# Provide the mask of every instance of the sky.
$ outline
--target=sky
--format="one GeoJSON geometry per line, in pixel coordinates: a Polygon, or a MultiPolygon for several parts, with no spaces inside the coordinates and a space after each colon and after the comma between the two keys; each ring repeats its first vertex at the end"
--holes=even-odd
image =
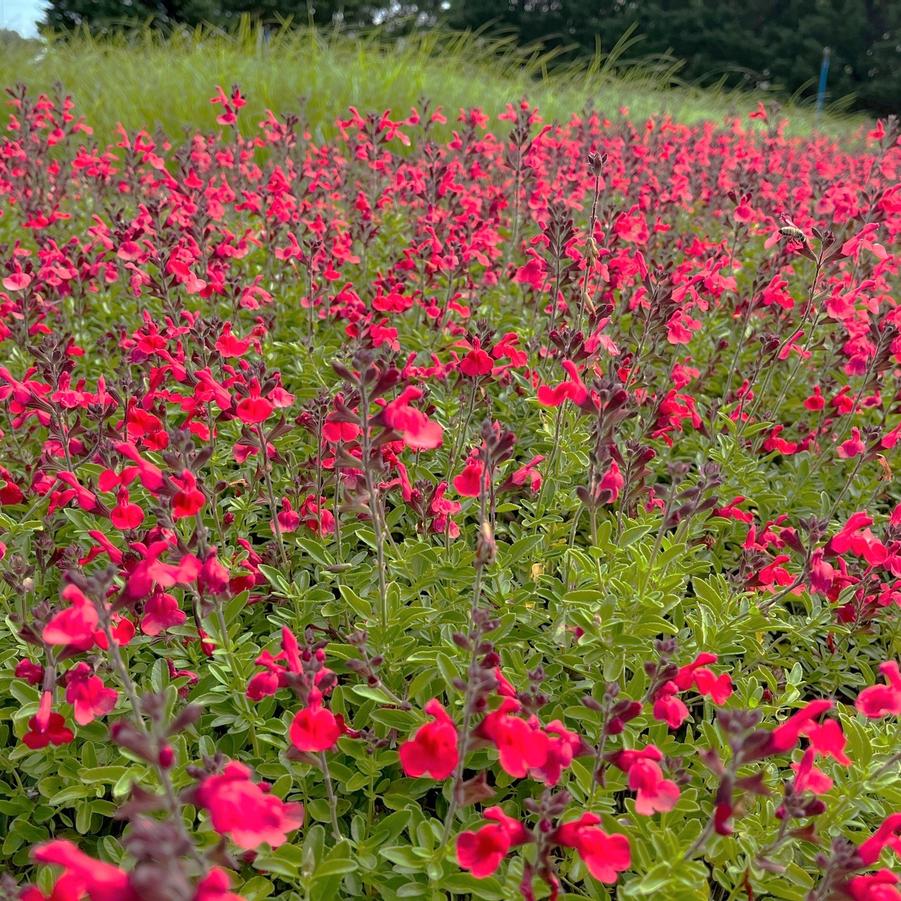
{"type": "Polygon", "coordinates": [[[16,31],[27,37],[33,37],[37,35],[36,23],[41,17],[44,4],[41,0],[0,0],[0,29],[8,29],[16,31]]]}

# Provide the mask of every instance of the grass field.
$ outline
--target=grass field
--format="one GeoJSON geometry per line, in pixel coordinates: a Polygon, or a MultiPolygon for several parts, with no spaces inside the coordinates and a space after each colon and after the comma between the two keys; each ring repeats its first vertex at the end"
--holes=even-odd
{"type": "MultiPolygon", "coordinates": [[[[538,104],[546,118],[564,120],[588,105],[611,117],[627,106],[633,119],[665,114],[685,123],[748,114],[765,95],[690,86],[672,87],[674,66],[630,67],[620,64],[617,47],[585,66],[549,69],[550,54],[515,48],[511,41],[481,39],[471,35],[431,32],[388,44],[375,35],[357,40],[305,30],[285,30],[264,40],[261,30],[247,26],[234,36],[196,32],[164,40],[149,32],[127,40],[97,42],[86,36],[35,52],[35,44],[13,45],[0,54],[0,80],[6,86],[25,81],[31,89],[49,90],[58,83],[75,98],[78,111],[91,122],[101,140],[111,137],[118,121],[131,129],[160,125],[170,135],[214,121],[208,100],[210,84],[240,85],[248,97],[247,123],[256,122],[267,107],[278,113],[298,111],[303,100],[307,122],[329,137],[335,117],[353,106],[402,112],[426,98],[455,114],[458,108],[479,106],[491,115],[524,96],[538,104]]],[[[786,105],[791,130],[803,133],[817,127],[832,134],[853,134],[865,119],[840,113],[840,103],[817,124],[810,106],[786,105]]]]}

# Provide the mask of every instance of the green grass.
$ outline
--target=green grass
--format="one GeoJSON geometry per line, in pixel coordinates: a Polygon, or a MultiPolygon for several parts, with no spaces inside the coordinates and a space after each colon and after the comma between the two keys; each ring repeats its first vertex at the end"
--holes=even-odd
{"type": "MultiPolygon", "coordinates": [[[[303,97],[306,119],[315,131],[328,136],[336,117],[352,104],[364,111],[391,109],[402,115],[426,98],[441,106],[452,120],[460,107],[480,106],[491,115],[525,96],[538,104],[547,120],[564,120],[589,105],[612,117],[625,105],[636,118],[662,113],[686,123],[748,113],[762,95],[687,86],[663,87],[672,81],[673,67],[625,67],[619,63],[619,47],[585,66],[548,69],[551,54],[515,48],[512,42],[437,31],[420,34],[389,44],[377,34],[357,39],[288,28],[264,41],[259,30],[246,24],[233,36],[199,31],[163,39],[149,32],[130,37],[98,40],[82,35],[68,42],[11,45],[0,54],[0,81],[5,87],[22,81],[34,90],[48,90],[58,83],[75,98],[78,111],[95,127],[99,141],[109,140],[118,121],[131,129],[160,125],[170,136],[179,136],[184,128],[214,128],[215,110],[208,102],[215,85],[239,84],[248,97],[244,122],[254,125],[267,107],[279,114],[299,111],[303,97]]],[[[819,124],[820,129],[836,135],[853,133],[865,119],[830,113],[819,124]]],[[[793,130],[806,133],[816,126],[810,107],[786,106],[793,130]]]]}

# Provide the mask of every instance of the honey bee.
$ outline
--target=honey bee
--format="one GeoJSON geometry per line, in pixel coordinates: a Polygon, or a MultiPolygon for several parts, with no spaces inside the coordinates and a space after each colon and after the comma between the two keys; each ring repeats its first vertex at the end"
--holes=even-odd
{"type": "Polygon", "coordinates": [[[780,228],[779,231],[781,235],[792,240],[806,242],[806,237],[803,231],[798,227],[790,225],[787,225],[780,228]]]}

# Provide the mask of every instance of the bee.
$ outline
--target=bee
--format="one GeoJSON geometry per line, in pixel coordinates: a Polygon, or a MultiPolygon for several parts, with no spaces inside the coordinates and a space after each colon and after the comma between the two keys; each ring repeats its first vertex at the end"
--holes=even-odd
{"type": "Polygon", "coordinates": [[[783,236],[796,241],[806,242],[806,237],[803,231],[798,227],[791,225],[786,225],[779,229],[780,234],[783,236]]]}

